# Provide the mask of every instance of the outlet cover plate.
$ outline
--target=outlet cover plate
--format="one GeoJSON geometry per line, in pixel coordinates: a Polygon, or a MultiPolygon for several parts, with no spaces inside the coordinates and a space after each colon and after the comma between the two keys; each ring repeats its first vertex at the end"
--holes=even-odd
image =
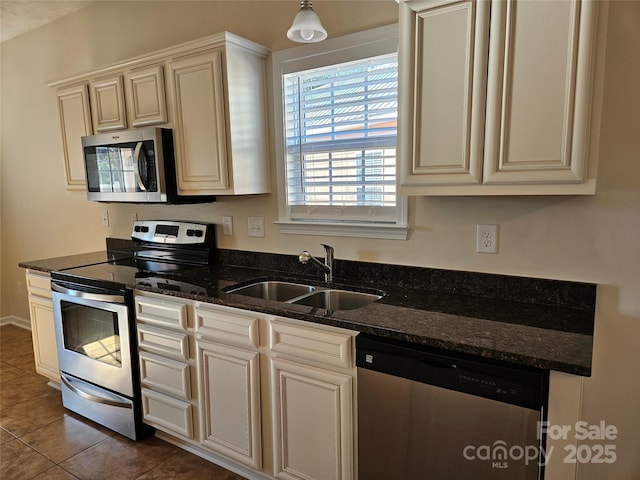
{"type": "Polygon", "coordinates": [[[481,253],[496,254],[498,249],[498,225],[483,225],[477,224],[476,247],[476,252],[481,253]]]}

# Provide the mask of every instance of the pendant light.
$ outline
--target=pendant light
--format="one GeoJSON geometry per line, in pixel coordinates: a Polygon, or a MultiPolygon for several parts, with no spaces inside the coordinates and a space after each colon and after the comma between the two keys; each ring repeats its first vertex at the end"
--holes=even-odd
{"type": "Polygon", "coordinates": [[[302,0],[300,10],[297,14],[290,29],[287,31],[287,36],[290,40],[301,43],[313,43],[322,41],[327,37],[327,33],[321,23],[320,19],[313,9],[311,0],[302,0]]]}

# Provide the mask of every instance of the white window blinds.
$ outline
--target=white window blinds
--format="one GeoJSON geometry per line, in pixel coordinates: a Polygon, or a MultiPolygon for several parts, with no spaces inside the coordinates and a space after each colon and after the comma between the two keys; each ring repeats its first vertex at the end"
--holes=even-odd
{"type": "Polygon", "coordinates": [[[341,64],[283,75],[283,92],[286,156],[287,199],[291,219],[384,222],[396,222],[396,143],[397,121],[397,54],[393,53],[341,64]]]}

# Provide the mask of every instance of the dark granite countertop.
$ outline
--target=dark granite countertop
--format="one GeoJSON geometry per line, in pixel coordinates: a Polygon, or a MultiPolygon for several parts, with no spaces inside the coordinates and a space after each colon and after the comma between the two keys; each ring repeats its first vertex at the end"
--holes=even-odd
{"type": "MultiPolygon", "coordinates": [[[[142,279],[130,288],[335,326],[396,340],[530,366],[585,376],[591,375],[591,367],[596,286],[592,284],[500,275],[345,261],[337,260],[334,286],[365,291],[378,288],[386,293],[382,299],[358,309],[329,312],[311,307],[264,300],[225,292],[231,286],[256,279],[294,280],[324,286],[317,271],[301,266],[293,256],[221,250],[222,265],[194,268],[162,279],[182,282],[198,288],[177,291],[161,283],[142,279]]],[[[46,271],[69,268],[72,262],[101,257],[96,253],[62,258],[20,263],[20,267],[46,271]]]]}
{"type": "Polygon", "coordinates": [[[112,254],[105,251],[98,251],[87,253],[39,260],[19,262],[19,267],[27,269],[45,272],[49,272],[77,267],[78,266],[92,265],[109,261],[112,254]]]}

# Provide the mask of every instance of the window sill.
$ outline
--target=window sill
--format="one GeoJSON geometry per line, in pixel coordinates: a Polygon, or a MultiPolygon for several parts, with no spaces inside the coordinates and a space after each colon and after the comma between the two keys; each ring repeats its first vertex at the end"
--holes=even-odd
{"type": "Polygon", "coordinates": [[[316,235],[382,239],[397,240],[406,240],[408,233],[408,226],[404,225],[388,224],[375,224],[328,222],[304,222],[284,220],[273,222],[280,227],[280,233],[285,234],[316,235]]]}

